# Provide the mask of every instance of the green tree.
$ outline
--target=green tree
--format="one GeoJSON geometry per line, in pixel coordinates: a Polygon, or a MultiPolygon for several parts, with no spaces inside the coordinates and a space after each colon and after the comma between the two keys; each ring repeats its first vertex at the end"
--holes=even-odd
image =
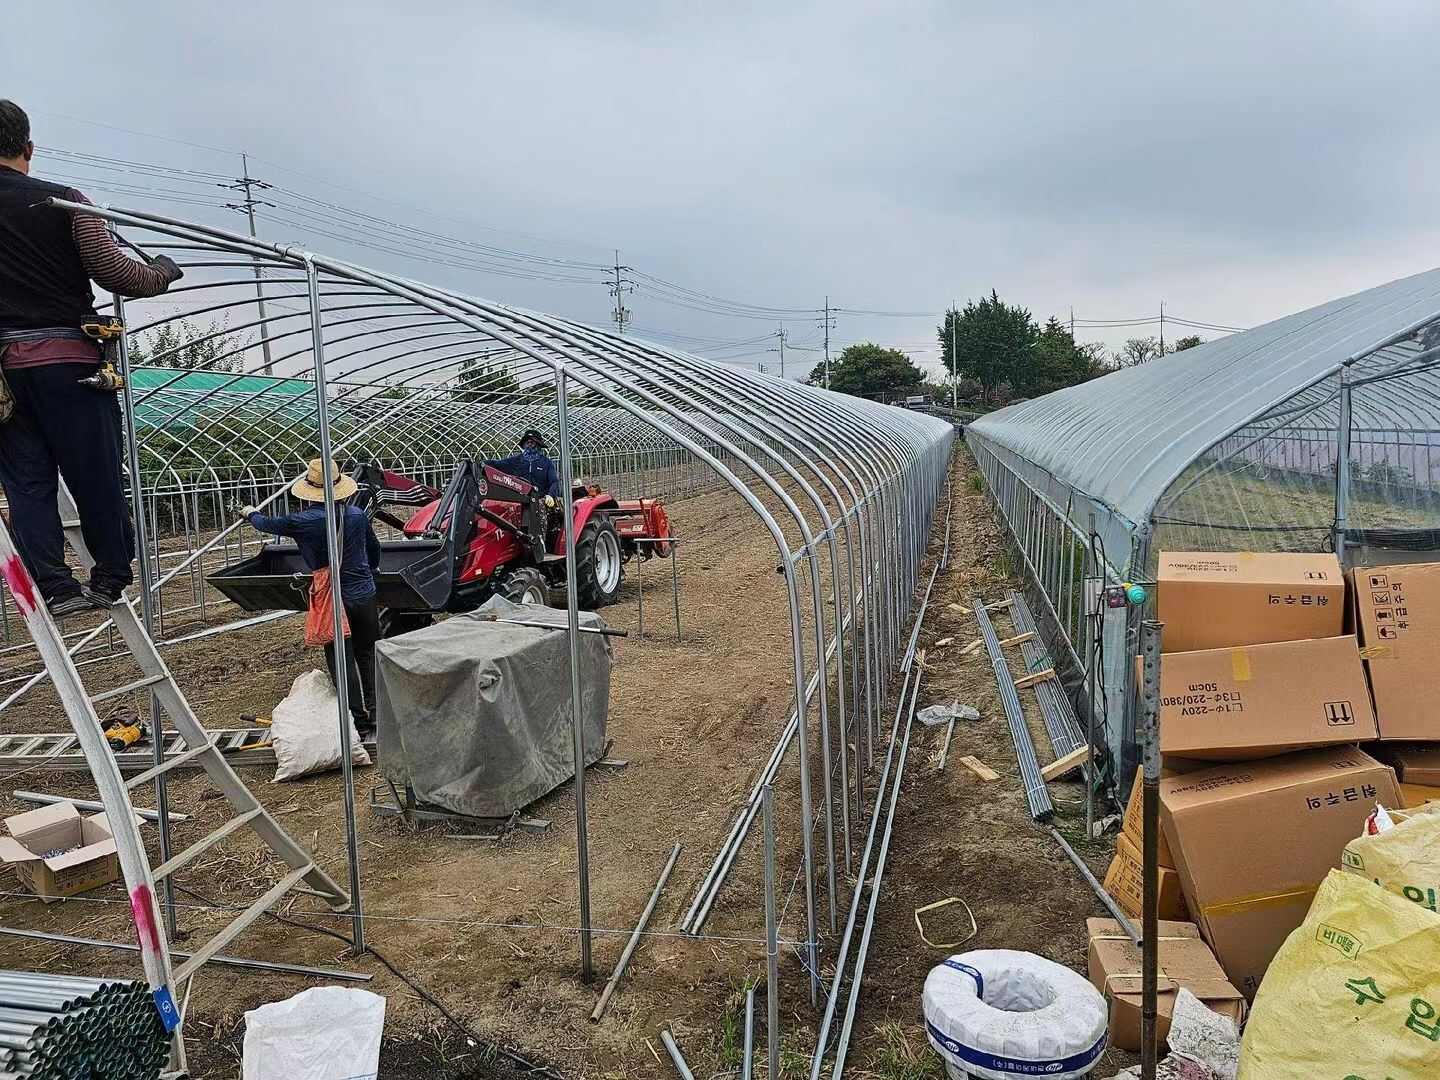
{"type": "Polygon", "coordinates": [[[464,362],[456,378],[457,396],[465,400],[513,399],[519,392],[520,384],[511,371],[502,363],[491,363],[482,357],[474,357],[464,362]]]}
{"type": "Polygon", "coordinates": [[[1088,380],[1093,377],[1091,357],[1076,345],[1069,329],[1053,315],[1038,334],[1033,350],[1033,361],[1016,374],[1012,384],[1017,392],[1031,396],[1043,394],[1088,380]]]}
{"type": "Polygon", "coordinates": [[[1189,335],[1180,337],[1173,342],[1172,352],[1180,352],[1204,344],[1204,340],[1197,335],[1189,335]]]}
{"type": "MultiPolygon", "coordinates": [[[[830,365],[830,389],[855,396],[876,396],[903,388],[916,386],[924,381],[924,373],[901,351],[866,342],[848,345],[830,365]]],[[[816,364],[809,376],[809,383],[818,386],[825,386],[825,366],[823,360],[816,364]]]]}
{"type": "Polygon", "coordinates": [[[129,345],[129,358],[132,363],[144,363],[162,367],[201,369],[220,372],[235,373],[243,370],[243,354],[251,340],[229,331],[227,322],[212,320],[207,326],[181,318],[169,321],[132,340],[129,345]]]}
{"type": "Polygon", "coordinates": [[[1028,310],[1001,302],[993,288],[990,296],[968,302],[962,311],[948,311],[944,322],[937,330],[945,369],[975,380],[982,386],[982,399],[989,402],[1004,382],[1023,392],[1036,381],[1032,371],[1035,361],[1034,351],[1040,332],[1028,310]]]}

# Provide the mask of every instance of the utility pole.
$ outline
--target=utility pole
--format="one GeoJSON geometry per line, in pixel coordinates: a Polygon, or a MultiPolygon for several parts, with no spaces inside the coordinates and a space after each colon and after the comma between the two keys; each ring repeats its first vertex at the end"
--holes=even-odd
{"type": "MultiPolygon", "coordinates": [[[[273,206],[275,204],[255,199],[254,189],[265,190],[273,186],[249,176],[248,155],[242,153],[242,178],[235,183],[226,186],[233,190],[244,191],[244,200],[238,204],[225,204],[229,208],[246,213],[251,238],[257,238],[255,211],[256,205],[273,206]]],[[[267,375],[273,374],[273,362],[268,332],[268,321],[262,283],[262,273],[258,259],[252,259],[263,360],[263,372],[267,375]]]]}
{"type": "Polygon", "coordinates": [[[1072,339],[1072,346],[1075,340],[1075,325],[1073,305],[1070,308],[1070,318],[1069,322],[1070,330],[1070,335],[1072,339]]]}
{"type": "Polygon", "coordinates": [[[956,347],[957,337],[958,308],[952,299],[952,308],[950,313],[951,331],[951,364],[952,386],[952,412],[958,412],[958,356],[956,347]]]}
{"type": "Polygon", "coordinates": [[[623,303],[624,294],[634,290],[634,284],[627,279],[622,278],[622,271],[630,270],[629,266],[622,266],[619,261],[618,248],[615,252],[614,277],[609,289],[615,304],[612,314],[612,321],[616,324],[618,333],[623,335],[627,326],[631,320],[631,312],[623,303]]]}
{"type": "MultiPolygon", "coordinates": [[[[779,348],[767,350],[767,352],[778,352],[779,356],[779,374],[782,381],[785,377],[785,345],[787,338],[787,332],[782,325],[777,331],[776,336],[779,348]]],[[[763,363],[760,368],[762,372],[766,370],[763,363]]]]}
{"type": "Polygon", "coordinates": [[[824,387],[828,390],[830,386],[830,331],[832,327],[832,320],[830,314],[831,308],[826,295],[825,299],[824,314],[822,325],[824,332],[824,387]]]}

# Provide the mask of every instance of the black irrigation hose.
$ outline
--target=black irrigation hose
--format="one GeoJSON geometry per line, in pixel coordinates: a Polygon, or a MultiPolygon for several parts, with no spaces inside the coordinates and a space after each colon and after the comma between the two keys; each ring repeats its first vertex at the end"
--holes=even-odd
{"type": "MultiPolygon", "coordinates": [[[[442,1001],[404,972],[370,944],[363,951],[373,956],[396,977],[434,1008],[450,1023],[478,1047],[485,1047],[504,1058],[527,1075],[552,1080],[567,1080],[563,1075],[550,1066],[535,1062],[510,1047],[479,1034],[450,1010],[442,1001]]],[[[353,945],[350,939],[337,931],[266,911],[269,918],[283,925],[307,930],[333,938],[348,945],[353,945]]],[[[216,908],[224,907],[194,890],[176,885],[178,890],[216,908]]]]}

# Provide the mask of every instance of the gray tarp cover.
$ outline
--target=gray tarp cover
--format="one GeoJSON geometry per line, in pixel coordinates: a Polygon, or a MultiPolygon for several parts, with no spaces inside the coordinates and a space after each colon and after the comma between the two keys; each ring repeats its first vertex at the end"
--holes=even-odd
{"type": "MultiPolygon", "coordinates": [[[[461,814],[479,817],[507,817],[574,777],[570,708],[569,649],[565,610],[518,605],[495,596],[478,611],[377,643],[377,712],[380,766],[396,785],[411,785],[418,800],[461,814]],[[484,614],[560,626],[560,632],[485,620],[484,614]]],[[[601,634],[579,634],[585,762],[593,765],[604,753],[611,661],[609,639],[601,634]]],[[[580,612],[581,626],[602,627],[606,624],[594,613],[580,612]]]]}

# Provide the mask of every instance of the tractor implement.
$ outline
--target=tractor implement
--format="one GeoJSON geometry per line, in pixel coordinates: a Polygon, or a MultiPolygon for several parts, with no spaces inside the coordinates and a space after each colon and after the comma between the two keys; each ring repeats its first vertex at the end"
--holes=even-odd
{"type": "MultiPolygon", "coordinates": [[[[562,515],[548,510],[541,493],[524,480],[482,463],[462,460],[443,492],[372,464],[360,464],[354,471],[360,486],[357,502],[368,514],[402,533],[403,539],[381,540],[381,561],[376,578],[383,634],[390,636],[428,624],[436,613],[472,611],[494,594],[523,603],[548,604],[552,590],[564,591],[566,552],[562,515]],[[417,508],[407,520],[392,512],[397,505],[417,508]]],[[[577,599],[581,609],[592,610],[615,602],[624,579],[624,564],[632,558],[666,557],[672,550],[668,517],[661,499],[647,498],[621,501],[600,489],[576,487],[571,493],[575,518],[577,599]]],[[[256,555],[209,575],[207,581],[245,611],[306,610],[310,576],[293,541],[267,542],[256,555]]]]}

